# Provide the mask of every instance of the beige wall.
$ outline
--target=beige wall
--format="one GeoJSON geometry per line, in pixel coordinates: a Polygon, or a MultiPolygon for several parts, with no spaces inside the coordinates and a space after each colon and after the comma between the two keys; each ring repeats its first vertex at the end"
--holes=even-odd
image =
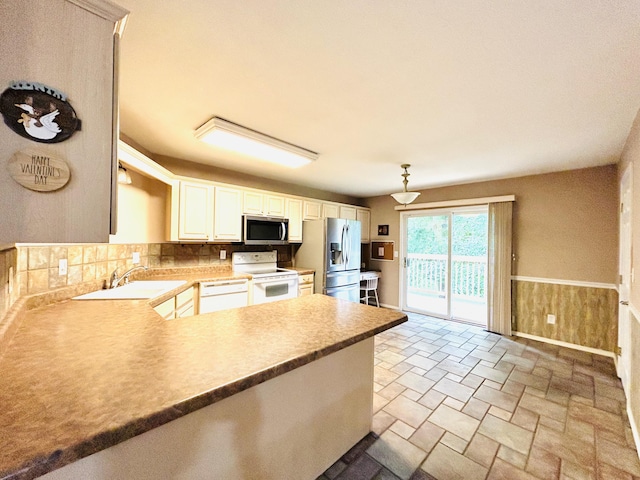
{"type": "Polygon", "coordinates": [[[266,190],[281,193],[324,200],[357,205],[363,205],[362,199],[330,192],[287,183],[233,171],[188,161],[154,154],[151,158],[174,174],[247,187],[266,190]]]}
{"type": "Polygon", "coordinates": [[[117,234],[110,237],[110,243],[160,243],[166,241],[166,230],[165,226],[166,218],[167,200],[169,189],[167,185],[157,180],[147,177],[129,169],[132,180],[132,185],[118,184],[118,199],[117,234]]]}
{"type": "MultiPolygon", "coordinates": [[[[419,198],[419,203],[512,194],[516,196],[514,207],[514,251],[516,258],[512,274],[522,276],[614,284],[617,278],[618,204],[617,165],[599,167],[424,190],[419,198]]],[[[372,208],[371,229],[372,239],[377,238],[377,225],[389,224],[390,236],[383,239],[396,241],[396,250],[400,251],[399,240],[400,235],[399,212],[393,209],[398,204],[387,195],[366,199],[366,205],[372,208]]],[[[381,302],[398,307],[399,263],[397,259],[391,262],[369,261],[369,266],[382,270],[382,279],[380,284],[381,302]]]]}

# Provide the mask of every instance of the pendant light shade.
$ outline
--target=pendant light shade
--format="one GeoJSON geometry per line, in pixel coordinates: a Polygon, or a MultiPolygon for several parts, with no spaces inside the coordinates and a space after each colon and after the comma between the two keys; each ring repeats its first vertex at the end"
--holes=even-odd
{"type": "Polygon", "coordinates": [[[390,194],[397,202],[401,204],[406,205],[414,201],[420,194],[420,192],[409,192],[407,189],[408,179],[406,178],[410,175],[407,170],[411,165],[409,164],[404,164],[400,167],[404,169],[404,173],[402,174],[403,180],[404,190],[401,192],[390,194]]]}

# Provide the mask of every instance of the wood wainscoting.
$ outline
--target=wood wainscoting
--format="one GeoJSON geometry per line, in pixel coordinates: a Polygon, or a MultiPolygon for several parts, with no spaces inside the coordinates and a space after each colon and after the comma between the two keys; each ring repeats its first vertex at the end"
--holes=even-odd
{"type": "Polygon", "coordinates": [[[513,277],[512,282],[512,329],[516,332],[583,347],[610,352],[614,352],[617,345],[618,293],[614,285],[564,281],[548,279],[531,279],[524,277],[513,277]],[[547,323],[547,317],[555,314],[555,324],[547,323]]]}

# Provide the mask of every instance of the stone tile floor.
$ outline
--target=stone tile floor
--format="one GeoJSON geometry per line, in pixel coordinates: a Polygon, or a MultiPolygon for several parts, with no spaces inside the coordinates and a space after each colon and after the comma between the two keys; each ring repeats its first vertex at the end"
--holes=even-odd
{"type": "Polygon", "coordinates": [[[376,336],[373,431],[323,474],[318,480],[376,479],[447,480],[520,479],[625,480],[640,479],[640,464],[625,409],[625,397],[611,358],[515,337],[502,337],[473,326],[408,313],[410,321],[376,336]]]}

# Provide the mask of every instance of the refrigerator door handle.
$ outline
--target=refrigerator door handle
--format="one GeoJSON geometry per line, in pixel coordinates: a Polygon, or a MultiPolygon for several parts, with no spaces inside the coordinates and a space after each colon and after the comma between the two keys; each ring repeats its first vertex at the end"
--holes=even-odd
{"type": "Polygon", "coordinates": [[[349,261],[350,247],[350,240],[349,227],[348,223],[344,226],[346,234],[345,239],[345,245],[344,249],[345,253],[345,268],[348,268],[349,261]]]}
{"type": "Polygon", "coordinates": [[[342,229],[341,240],[341,245],[343,260],[344,265],[345,263],[345,269],[346,267],[347,252],[346,249],[346,233],[347,235],[346,229],[346,225],[343,225],[342,229]]]}

